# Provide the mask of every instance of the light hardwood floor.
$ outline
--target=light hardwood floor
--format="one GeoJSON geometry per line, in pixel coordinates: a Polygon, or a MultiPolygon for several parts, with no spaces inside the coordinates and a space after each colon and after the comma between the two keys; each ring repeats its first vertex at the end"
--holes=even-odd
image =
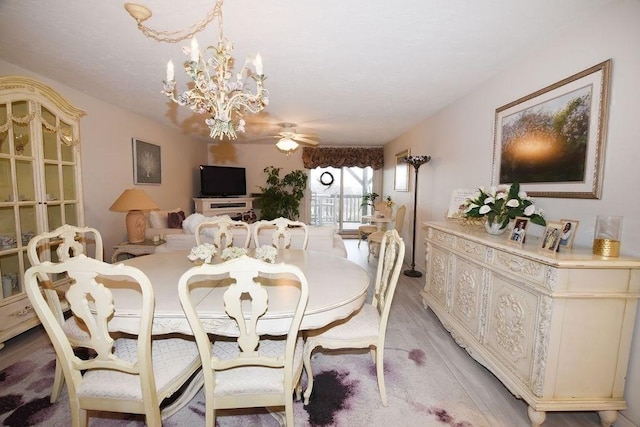
{"type": "MultiPolygon", "coordinates": [[[[525,402],[513,396],[496,377],[478,363],[456,344],[431,311],[423,307],[419,293],[424,283],[424,278],[411,278],[401,274],[391,312],[404,309],[406,317],[412,319],[414,327],[418,327],[425,333],[420,337],[432,340],[439,356],[449,367],[453,375],[452,381],[457,381],[467,392],[477,407],[478,411],[483,413],[488,420],[493,420],[495,427],[524,427],[530,425],[527,414],[527,406],[525,402]]],[[[46,335],[40,326],[6,342],[6,347],[0,351],[0,371],[45,345],[49,345],[46,335]]],[[[549,412],[544,427],[595,427],[600,425],[599,417],[593,412],[549,412]]],[[[374,257],[367,263],[367,245],[364,241],[358,249],[356,239],[344,239],[350,259],[368,269],[370,275],[374,278],[377,261],[374,257]]]]}

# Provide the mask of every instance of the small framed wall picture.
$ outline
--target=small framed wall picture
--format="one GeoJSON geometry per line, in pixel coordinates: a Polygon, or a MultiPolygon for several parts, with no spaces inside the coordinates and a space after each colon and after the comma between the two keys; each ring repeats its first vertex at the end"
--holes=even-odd
{"type": "Polygon", "coordinates": [[[514,226],[509,238],[510,242],[518,245],[522,245],[525,239],[526,233],[529,223],[529,218],[525,217],[516,217],[515,219],[514,226]]]}
{"type": "Polygon", "coordinates": [[[396,161],[395,165],[394,186],[394,191],[401,191],[405,192],[409,191],[409,164],[405,160],[410,154],[409,148],[405,150],[395,154],[396,161]]]}
{"type": "Polygon", "coordinates": [[[557,250],[560,240],[561,233],[562,229],[562,223],[558,222],[548,222],[543,234],[540,239],[538,249],[542,252],[553,253],[554,255],[557,250]]]}
{"type": "Polygon", "coordinates": [[[578,220],[568,219],[561,219],[561,223],[562,227],[560,237],[559,246],[561,247],[572,248],[574,239],[579,222],[578,220]]]}
{"type": "Polygon", "coordinates": [[[133,153],[133,164],[134,184],[161,184],[161,147],[135,138],[132,139],[133,153]]]}

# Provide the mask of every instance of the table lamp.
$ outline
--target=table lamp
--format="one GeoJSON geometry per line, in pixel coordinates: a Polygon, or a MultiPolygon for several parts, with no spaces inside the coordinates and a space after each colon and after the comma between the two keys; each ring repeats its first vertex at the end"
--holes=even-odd
{"type": "Polygon", "coordinates": [[[126,220],[126,224],[128,236],[129,243],[139,243],[145,241],[146,218],[145,220],[144,211],[155,210],[159,209],[155,202],[142,190],[134,189],[126,189],[112,205],[110,208],[111,211],[120,212],[127,212],[126,220]]]}

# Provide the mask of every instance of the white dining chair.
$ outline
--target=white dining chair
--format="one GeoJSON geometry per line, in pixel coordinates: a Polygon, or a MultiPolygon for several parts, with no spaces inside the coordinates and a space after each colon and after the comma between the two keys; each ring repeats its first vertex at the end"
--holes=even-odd
{"type": "MultiPolygon", "coordinates": [[[[244,231],[245,237],[241,247],[248,248],[250,243],[251,235],[251,229],[249,224],[242,221],[233,220],[227,215],[225,215],[216,219],[206,220],[198,224],[195,229],[196,245],[202,244],[202,234],[204,229],[213,229],[213,244],[220,250],[234,245],[234,229],[239,235],[238,231],[244,231]]],[[[242,241],[240,238],[238,241],[242,241]]]]}
{"type": "Polygon", "coordinates": [[[291,234],[290,230],[294,228],[298,228],[303,230],[303,240],[301,246],[294,249],[301,249],[306,250],[307,248],[309,236],[309,230],[306,223],[298,221],[293,221],[283,217],[280,217],[270,221],[264,220],[258,221],[253,225],[254,239],[254,243],[256,247],[260,247],[260,240],[259,238],[261,230],[273,230],[271,237],[271,245],[278,249],[286,249],[291,248],[291,234]]]}
{"type": "MultiPolygon", "coordinates": [[[[378,225],[371,223],[366,224],[358,226],[358,242],[357,247],[359,248],[362,240],[366,237],[375,232],[379,230],[378,225]]],[[[381,212],[386,217],[391,217],[392,209],[388,206],[386,202],[383,201],[374,203],[374,216],[376,212],[381,212]]]]}
{"type": "Polygon", "coordinates": [[[308,298],[308,285],[305,275],[298,267],[284,263],[270,264],[246,255],[220,264],[205,264],[190,269],[181,276],[178,285],[179,298],[198,345],[203,367],[205,390],[205,424],[209,427],[215,426],[216,411],[221,409],[284,406],[286,425],[293,427],[293,390],[300,396],[299,383],[303,367],[302,360],[303,341],[298,332],[308,298]],[[220,286],[221,280],[227,280],[230,284],[223,297],[225,309],[231,323],[237,333],[237,337],[227,338],[208,334],[198,314],[192,291],[202,292],[203,288],[220,286]],[[283,311],[271,312],[269,302],[281,286],[298,288],[297,297],[289,299],[285,310],[290,313],[288,328],[284,329],[281,336],[262,335],[261,328],[262,319],[283,316],[283,311]]]}
{"type": "MultiPolygon", "coordinates": [[[[385,232],[383,231],[377,231],[370,234],[367,240],[369,248],[367,259],[368,262],[371,255],[378,256],[379,250],[380,245],[385,232]]],[[[394,221],[394,229],[401,235],[403,227],[405,217],[406,213],[406,205],[402,205],[396,210],[396,215],[394,221]]]]}
{"type": "MultiPolygon", "coordinates": [[[[81,227],[65,224],[52,231],[39,234],[33,237],[29,242],[27,248],[27,256],[31,265],[38,265],[43,261],[64,261],[81,254],[88,254],[87,246],[93,246],[93,257],[103,262],[103,243],[101,235],[97,229],[89,227],[81,227]]],[[[72,345],[76,347],[82,347],[89,337],[86,327],[75,315],[65,319],[64,310],[66,302],[61,301],[61,296],[54,287],[53,278],[42,274],[39,279],[41,288],[46,300],[72,345]]],[[[57,360],[54,375],[54,380],[50,400],[52,404],[57,401],[64,385],[64,374],[57,360]]]]}
{"type": "Polygon", "coordinates": [[[307,375],[308,381],[304,394],[304,404],[308,404],[313,388],[313,377],[311,361],[311,355],[315,348],[338,349],[369,348],[376,368],[379,391],[383,405],[388,406],[384,378],[384,346],[387,326],[391,305],[404,258],[405,248],[404,242],[395,229],[384,232],[380,248],[380,261],[377,268],[374,295],[370,304],[366,304],[358,311],[348,318],[335,322],[320,330],[312,330],[307,333],[304,351],[304,364],[307,375]]]}
{"type": "MultiPolygon", "coordinates": [[[[171,396],[189,381],[201,367],[196,344],[192,340],[164,337],[152,340],[151,334],[154,308],[154,297],[153,288],[148,278],[139,269],[121,264],[111,265],[81,254],[58,263],[45,262],[29,268],[25,273],[25,286],[28,297],[38,317],[50,338],[65,376],[71,410],[71,426],[87,426],[89,411],[102,411],[144,414],[148,426],[161,426],[163,416],[169,416],[168,412],[161,413],[160,404],[164,399],[171,396]],[[74,354],[72,345],[40,290],[39,276],[66,273],[72,282],[66,293],[67,300],[74,315],[82,319],[89,333],[87,347],[91,349],[86,360],[81,359],[74,354]],[[115,308],[110,286],[125,287],[140,294],[141,313],[138,338],[118,338],[111,335],[109,327],[115,308]]],[[[196,380],[186,391],[193,396],[199,387],[196,380]]]]}

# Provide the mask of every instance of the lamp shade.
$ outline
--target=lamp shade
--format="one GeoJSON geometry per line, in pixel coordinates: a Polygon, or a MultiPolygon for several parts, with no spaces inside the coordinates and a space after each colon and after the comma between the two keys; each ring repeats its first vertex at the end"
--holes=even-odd
{"type": "Polygon", "coordinates": [[[126,189],[112,205],[110,208],[111,211],[122,212],[128,212],[134,210],[139,210],[143,211],[148,210],[158,210],[159,208],[155,202],[142,190],[136,189],[126,189]]]}
{"type": "Polygon", "coordinates": [[[112,205],[110,208],[111,211],[122,212],[127,212],[126,220],[126,224],[128,236],[129,243],[138,243],[143,242],[145,238],[146,220],[143,211],[154,210],[160,209],[156,204],[143,190],[133,189],[126,189],[112,205]]]}

